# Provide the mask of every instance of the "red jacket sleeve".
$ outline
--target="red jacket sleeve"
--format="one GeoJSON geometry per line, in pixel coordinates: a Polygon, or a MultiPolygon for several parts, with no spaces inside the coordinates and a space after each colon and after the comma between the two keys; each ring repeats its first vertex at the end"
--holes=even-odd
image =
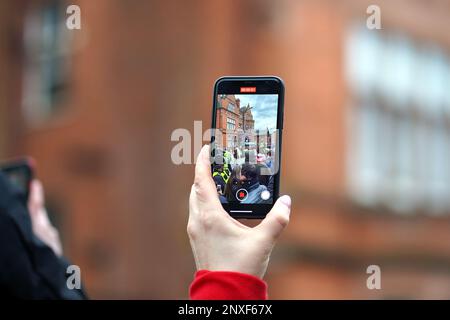
{"type": "Polygon", "coordinates": [[[215,271],[201,270],[196,272],[194,280],[191,285],[189,291],[190,299],[195,300],[267,300],[267,284],[259,278],[254,276],[242,273],[227,271],[215,271]]]}

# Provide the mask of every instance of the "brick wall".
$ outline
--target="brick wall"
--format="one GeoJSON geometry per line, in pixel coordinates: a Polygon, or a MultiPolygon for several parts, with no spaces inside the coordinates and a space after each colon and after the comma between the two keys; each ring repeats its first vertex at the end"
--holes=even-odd
{"type": "MultiPolygon", "coordinates": [[[[223,75],[273,74],[281,76],[286,82],[285,125],[283,140],[282,191],[293,196],[293,209],[291,222],[275,251],[267,276],[272,298],[368,298],[391,297],[449,297],[450,222],[447,217],[399,217],[382,208],[360,208],[348,200],[346,189],[346,107],[348,92],[343,73],[343,44],[347,24],[365,14],[364,5],[356,1],[345,1],[339,4],[333,1],[188,1],[128,2],[104,0],[78,0],[82,10],[82,31],[78,31],[75,40],[78,48],[73,54],[70,95],[64,102],[64,113],[37,127],[26,127],[21,120],[20,82],[23,65],[11,53],[11,44],[2,47],[0,54],[1,66],[9,65],[7,76],[0,74],[1,93],[10,92],[7,100],[0,101],[0,120],[9,124],[0,128],[2,135],[11,137],[3,154],[30,154],[38,160],[38,174],[45,186],[49,205],[60,228],[67,256],[80,265],[91,297],[184,298],[195,268],[186,234],[188,192],[192,182],[193,166],[174,166],[171,161],[171,132],[178,127],[193,130],[193,120],[204,120],[204,131],[211,120],[211,89],[215,79],[223,75]],[[370,293],[365,287],[365,268],[370,264],[380,264],[383,269],[383,291],[370,293]]],[[[388,11],[387,27],[408,29],[411,24],[403,7],[383,1],[383,10],[388,11]]],[[[21,13],[15,19],[0,19],[2,34],[7,32],[14,43],[19,43],[21,13]]],[[[3,18],[7,12],[24,12],[27,8],[11,2],[0,6],[3,18]]],[[[440,23],[427,33],[437,36],[431,40],[446,44],[448,37],[442,36],[440,23]]],[[[428,37],[426,32],[419,33],[413,27],[411,33],[418,37],[428,37]]],[[[225,114],[218,120],[226,126],[225,114]]]]}

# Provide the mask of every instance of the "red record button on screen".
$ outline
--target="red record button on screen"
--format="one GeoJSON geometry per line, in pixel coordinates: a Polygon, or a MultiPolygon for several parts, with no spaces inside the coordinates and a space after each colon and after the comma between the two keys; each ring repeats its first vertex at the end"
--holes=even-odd
{"type": "Polygon", "coordinates": [[[236,193],[236,197],[239,201],[243,201],[247,198],[248,194],[247,190],[243,189],[238,189],[236,193]]]}

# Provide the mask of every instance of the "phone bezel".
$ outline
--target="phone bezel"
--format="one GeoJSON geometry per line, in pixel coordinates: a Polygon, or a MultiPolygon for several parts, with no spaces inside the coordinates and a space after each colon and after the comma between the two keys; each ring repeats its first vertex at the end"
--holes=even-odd
{"type": "MultiPolygon", "coordinates": [[[[213,145],[215,140],[214,131],[216,128],[217,94],[239,94],[240,87],[247,86],[254,86],[257,88],[255,93],[244,93],[247,94],[278,94],[277,126],[278,132],[278,144],[277,149],[278,167],[278,171],[274,176],[273,204],[222,204],[223,208],[233,217],[237,219],[263,219],[272,208],[279,195],[281,168],[282,134],[283,129],[284,107],[284,95],[285,87],[282,79],[275,76],[227,76],[216,79],[213,92],[213,103],[211,145],[213,145]],[[250,212],[237,212],[235,211],[252,211],[250,212]]],[[[211,174],[214,171],[211,165],[211,174]]]]}

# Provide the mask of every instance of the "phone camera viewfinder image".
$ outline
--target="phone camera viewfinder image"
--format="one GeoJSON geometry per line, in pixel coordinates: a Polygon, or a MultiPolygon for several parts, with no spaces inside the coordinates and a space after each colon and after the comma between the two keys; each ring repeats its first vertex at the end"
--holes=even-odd
{"type": "Polygon", "coordinates": [[[215,128],[213,150],[212,175],[218,191],[218,196],[222,204],[229,209],[242,209],[246,212],[253,212],[256,205],[265,205],[271,207],[278,196],[278,188],[277,177],[279,165],[278,157],[279,151],[279,110],[280,94],[264,81],[252,81],[243,85],[233,84],[231,80],[232,85],[215,93],[215,128]],[[246,210],[253,206],[252,210],[246,210]]]}

